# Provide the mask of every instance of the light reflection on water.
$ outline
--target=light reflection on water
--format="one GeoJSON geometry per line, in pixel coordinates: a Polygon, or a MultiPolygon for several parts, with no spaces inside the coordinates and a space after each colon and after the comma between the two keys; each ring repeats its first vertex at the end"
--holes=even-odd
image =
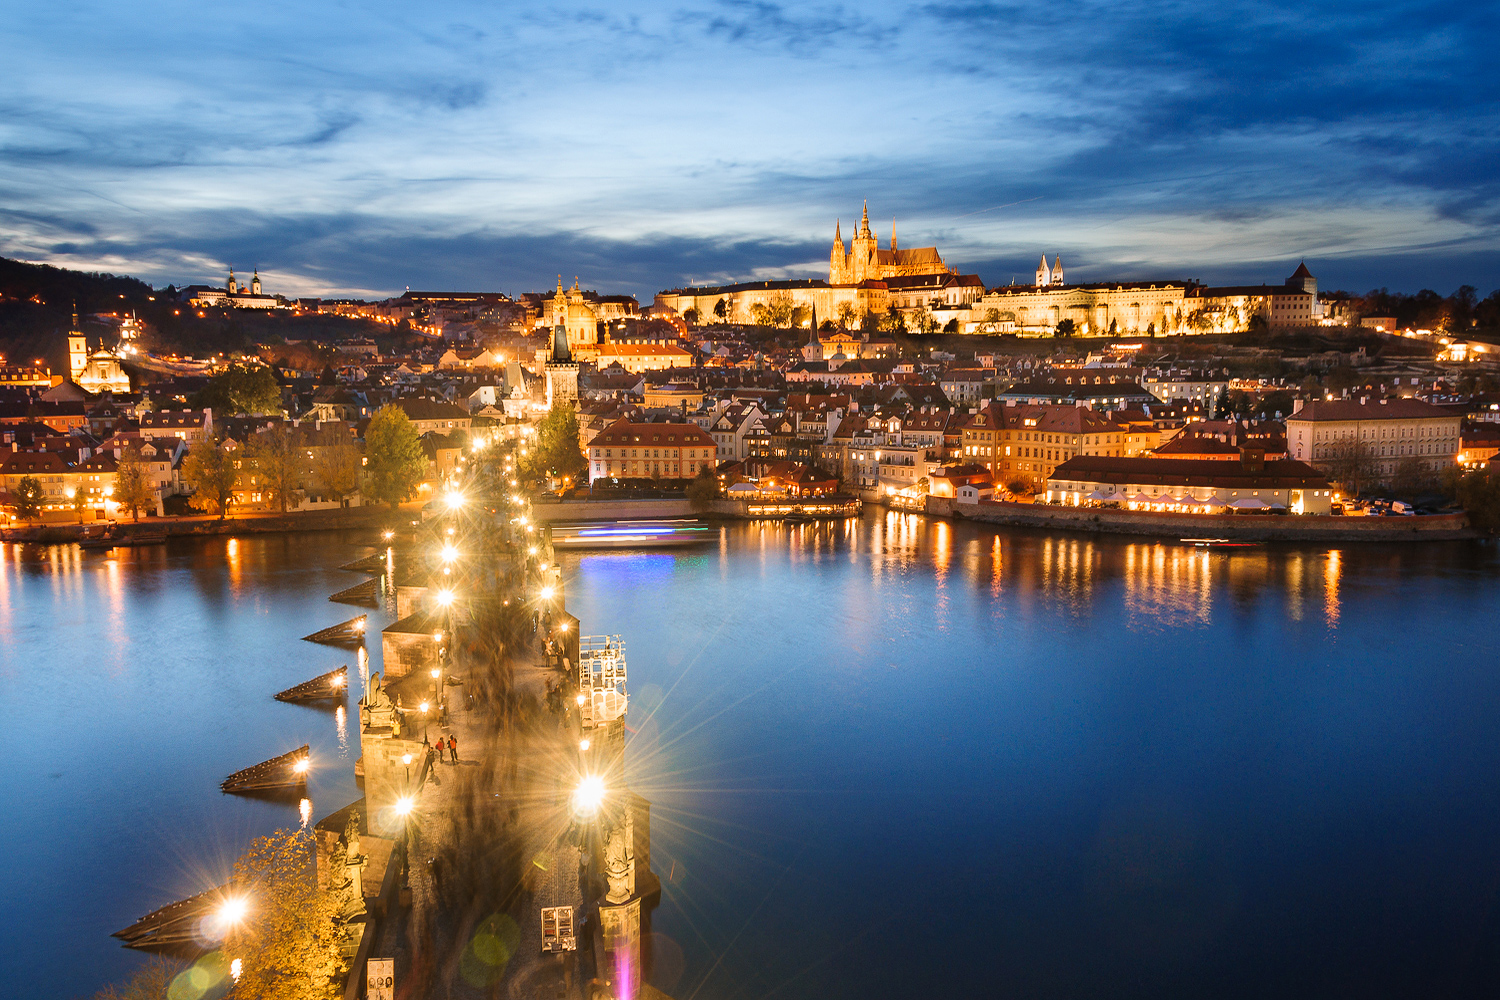
{"type": "Polygon", "coordinates": [[[0,909],[7,917],[0,943],[0,994],[31,997],[83,997],[138,966],[140,955],[122,950],[109,935],[150,910],[224,881],[237,854],[256,836],[280,827],[293,828],[356,798],[345,706],[329,711],[275,702],[273,693],[350,661],[345,650],[302,642],[299,637],[348,616],[327,595],[360,579],[335,567],[368,552],[356,536],[318,535],[187,539],[143,548],[85,551],[75,546],[0,545],[0,692],[14,738],[28,749],[4,786],[8,808],[0,812],[0,840],[7,844],[8,876],[0,885],[0,909]],[[220,794],[218,783],[225,775],[307,741],[317,759],[343,761],[313,774],[307,799],[279,803],[220,794]]]}
{"type": "MultiPolygon", "coordinates": [[[[1212,552],[1158,540],[1012,532],[880,511],[838,523],[728,525],[702,550],[567,555],[568,601],[588,632],[621,632],[631,649],[632,783],[653,801],[653,865],[666,882],[655,930],[684,952],[679,995],[884,996],[937,975],[955,992],[989,993],[997,970],[1018,994],[1116,995],[1119,982],[1152,996],[1282,993],[1271,956],[1316,954],[1340,983],[1371,977],[1412,995],[1406,969],[1473,968],[1475,914],[1493,904],[1470,874],[1492,864],[1500,789],[1500,680],[1475,666],[1500,647],[1500,593],[1493,550],[1461,545],[1212,552]],[[1414,877],[1407,843],[1437,867],[1414,877]],[[1406,882],[1430,887],[1415,899],[1386,889],[1406,882]],[[1196,994],[1163,970],[1189,970],[1196,994]],[[1368,914],[1403,913],[1387,926],[1368,914]]],[[[3,911],[27,914],[0,944],[0,976],[24,995],[83,995],[136,964],[107,937],[145,911],[220,879],[252,836],[303,820],[297,809],[219,795],[222,775],[305,740],[324,761],[309,790],[311,819],[354,798],[348,716],[275,703],[270,694],[348,661],[348,653],[297,638],[348,616],[326,596],[359,580],[334,568],[370,551],[335,537],[207,539],[101,555],[67,547],[0,546],[0,689],[22,742],[49,748],[20,769],[0,833],[13,852],[3,911]]],[[[356,656],[357,695],[380,664],[356,656]]],[[[389,605],[372,615],[372,633],[395,613],[389,605]]]]}
{"type": "Polygon", "coordinates": [[[1500,823],[1500,753],[1491,735],[1500,716],[1500,677],[1484,670],[1450,674],[1446,664],[1469,651],[1500,648],[1500,580],[1494,550],[1477,546],[1205,549],[1163,540],[1008,531],[881,511],[843,522],[788,526],[769,522],[725,527],[709,560],[664,553],[676,571],[626,552],[567,558],[569,604],[589,631],[622,631],[631,647],[631,687],[662,694],[633,702],[628,724],[652,737],[630,756],[631,784],[653,801],[653,867],[670,873],[654,927],[686,952],[679,995],[890,996],[937,975],[950,992],[992,993],[997,975],[1018,995],[1266,996],[1295,981],[1402,983],[1409,969],[1454,967],[1477,945],[1464,916],[1493,903],[1464,873],[1489,864],[1500,823]],[[1412,901],[1400,887],[1416,877],[1401,843],[1424,842],[1442,856],[1441,890],[1412,901]],[[1411,919],[1389,923],[1370,914],[1410,906],[1411,919]]]}

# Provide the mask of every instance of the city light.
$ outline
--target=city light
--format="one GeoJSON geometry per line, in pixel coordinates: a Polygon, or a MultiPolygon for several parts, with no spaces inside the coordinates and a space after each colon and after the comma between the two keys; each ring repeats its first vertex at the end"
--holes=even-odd
{"type": "Polygon", "coordinates": [[[299,774],[304,774],[310,769],[310,760],[303,758],[295,763],[293,766],[293,771],[299,774]]]}
{"type": "Polygon", "coordinates": [[[587,776],[581,780],[572,797],[572,805],[575,812],[582,816],[594,815],[602,804],[605,797],[605,786],[602,778],[595,776],[587,776]]]}
{"type": "Polygon", "coordinates": [[[455,492],[451,492],[446,495],[445,501],[450,510],[456,510],[462,507],[465,499],[461,493],[455,492]]]}
{"type": "Polygon", "coordinates": [[[580,740],[580,750],[585,752],[589,750],[592,742],[586,738],[580,740]]]}
{"type": "Polygon", "coordinates": [[[554,590],[550,587],[544,587],[540,590],[539,595],[542,600],[550,600],[554,595],[554,590]]]}
{"type": "Polygon", "coordinates": [[[383,532],[382,537],[384,540],[389,541],[394,538],[394,532],[389,530],[383,532]]]}
{"type": "Polygon", "coordinates": [[[219,905],[216,916],[221,926],[226,929],[241,922],[247,915],[249,911],[248,902],[244,896],[231,896],[225,898],[219,905]]]}
{"type": "Polygon", "coordinates": [[[402,758],[403,764],[409,766],[412,761],[412,755],[408,753],[403,755],[402,758]]]}
{"type": "Polygon", "coordinates": [[[441,550],[441,557],[444,562],[453,562],[458,556],[458,549],[451,543],[446,543],[441,550]]]}
{"type": "Polygon", "coordinates": [[[422,701],[419,706],[420,710],[424,714],[428,712],[429,708],[429,702],[425,701],[422,701]]]}
{"type": "Polygon", "coordinates": [[[404,817],[410,814],[413,810],[415,805],[414,800],[411,796],[402,796],[397,799],[393,807],[395,812],[400,816],[404,817]]]}
{"type": "Polygon", "coordinates": [[[435,598],[438,604],[443,607],[447,607],[453,603],[454,595],[451,590],[445,589],[437,591],[435,598]]]}

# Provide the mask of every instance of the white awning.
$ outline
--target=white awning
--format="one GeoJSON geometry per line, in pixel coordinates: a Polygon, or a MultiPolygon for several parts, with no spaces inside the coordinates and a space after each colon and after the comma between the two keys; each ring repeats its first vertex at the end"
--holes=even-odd
{"type": "Polygon", "coordinates": [[[1237,509],[1265,509],[1269,506],[1259,499],[1253,498],[1242,498],[1230,502],[1228,506],[1237,509]]]}
{"type": "Polygon", "coordinates": [[[1103,500],[1113,498],[1114,494],[1101,489],[1097,489],[1085,496],[1085,499],[1095,501],[1103,500]]]}

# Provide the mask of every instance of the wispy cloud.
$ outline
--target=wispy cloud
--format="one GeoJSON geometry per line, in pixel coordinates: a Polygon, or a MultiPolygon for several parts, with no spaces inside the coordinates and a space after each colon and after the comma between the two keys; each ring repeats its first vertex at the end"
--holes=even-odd
{"type": "Polygon", "coordinates": [[[537,6],[506,12],[476,0],[424,4],[261,4],[253,21],[206,24],[198,7],[178,0],[149,0],[143,5],[33,5],[0,26],[9,71],[0,82],[0,252],[181,282],[217,277],[223,265],[258,266],[299,289],[396,291],[405,286],[539,288],[558,272],[640,296],[684,282],[816,273],[839,215],[848,225],[862,198],[911,245],[931,242],[993,283],[1027,271],[1042,248],[1063,253],[1079,277],[1228,275],[1250,281],[1304,253],[1353,287],[1439,282],[1500,286],[1500,82],[1491,65],[1500,30],[1494,5],[1440,8],[1400,3],[1078,0],[1061,9],[1006,3],[806,5],[757,1],[537,6]]]}

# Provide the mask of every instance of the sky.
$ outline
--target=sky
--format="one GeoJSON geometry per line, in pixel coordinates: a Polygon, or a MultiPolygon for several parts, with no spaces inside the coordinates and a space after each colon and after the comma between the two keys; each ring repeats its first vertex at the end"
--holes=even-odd
{"type": "Polygon", "coordinates": [[[562,5],[465,2],[261,2],[230,7],[177,1],[0,3],[0,256],[136,275],[159,285],[223,281],[227,267],[259,271],[269,292],[380,297],[406,289],[527,292],[578,276],[585,287],[643,297],[683,284],[825,276],[836,219],[850,237],[865,199],[883,246],[894,223],[901,246],[936,245],[948,262],[992,285],[1029,280],[1041,254],[1061,254],[1070,282],[1163,278],[1278,284],[1305,258],[1325,290],[1500,288],[1500,4],[1180,1],[783,4],[736,0],[562,5]]]}

